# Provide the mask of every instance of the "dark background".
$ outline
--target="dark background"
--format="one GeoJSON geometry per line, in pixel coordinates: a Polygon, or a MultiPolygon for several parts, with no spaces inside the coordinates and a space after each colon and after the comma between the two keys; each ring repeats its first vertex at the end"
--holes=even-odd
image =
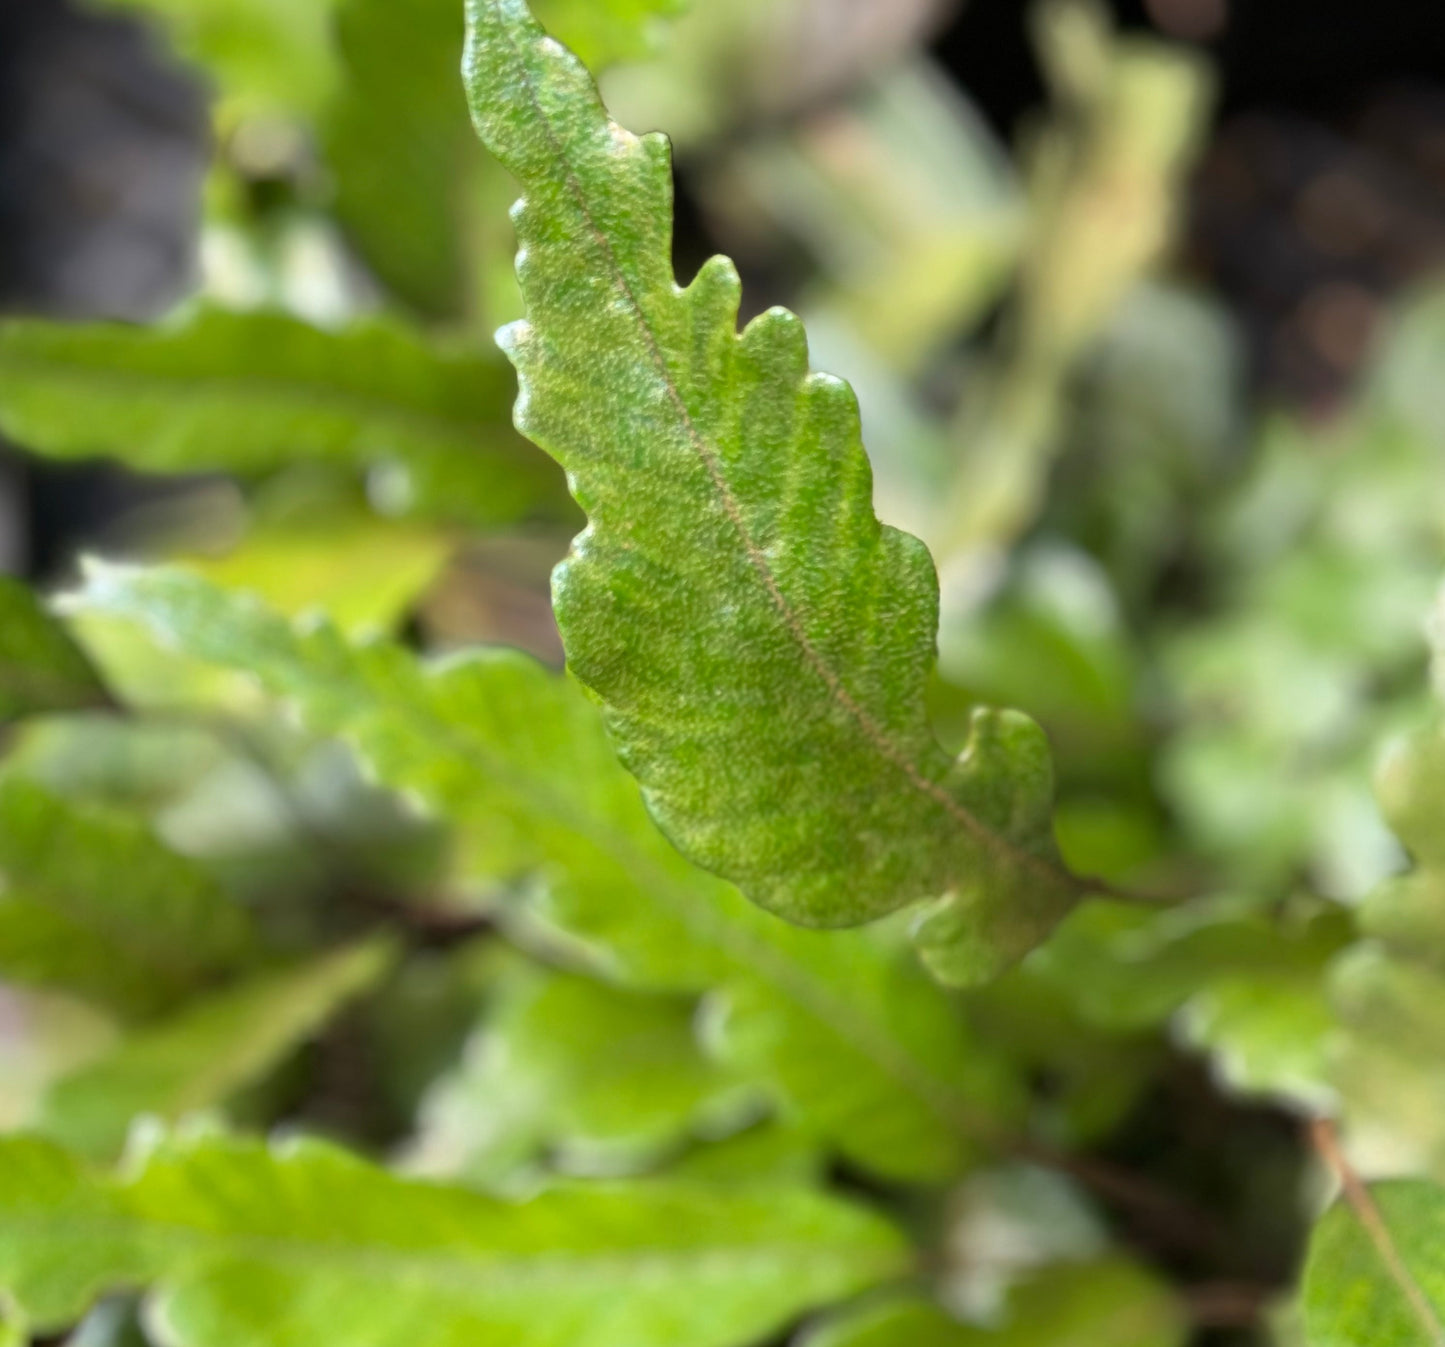
{"type": "MultiPolygon", "coordinates": [[[[1123,24],[1201,43],[1215,56],[1222,84],[1216,127],[1191,195],[1184,266],[1235,310],[1248,340],[1255,386],[1261,397],[1327,414],[1350,385],[1378,310],[1401,288],[1445,263],[1445,10],[1430,0],[1115,0],[1123,24]]],[[[0,310],[142,320],[162,312],[186,292],[201,181],[208,153],[205,94],[137,23],[86,12],[67,0],[0,0],[0,310]]],[[[89,533],[113,512],[127,488],[114,471],[40,468],[0,456],[0,568],[44,572],[72,540],[89,533]]],[[[1020,0],[970,0],[935,38],[935,52],[1001,131],[1011,135],[1042,95],[1020,0]]],[[[683,239],[679,248],[700,253],[709,241],[683,239]]]]}

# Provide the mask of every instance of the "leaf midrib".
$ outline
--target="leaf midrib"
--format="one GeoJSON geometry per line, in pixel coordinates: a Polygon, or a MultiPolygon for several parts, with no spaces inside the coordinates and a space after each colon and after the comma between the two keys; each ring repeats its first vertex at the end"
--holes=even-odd
{"type": "Polygon", "coordinates": [[[512,53],[523,87],[567,187],[604,262],[604,269],[633,317],[670,402],[674,407],[687,437],[702,462],[750,564],[809,667],[821,678],[834,702],[852,719],[870,745],[920,793],[940,806],[999,862],[1036,872],[1079,893],[1088,887],[1066,870],[1016,844],[984,823],[937,782],[925,775],[865,707],[860,704],[808,637],[805,625],[784,594],[761,549],[751,535],[740,506],[722,470],[718,453],[698,428],[670,370],[659,341],[633,287],[617,261],[606,233],[598,225],[578,176],[550,123],[522,53],[504,16],[499,26],[512,53]]]}

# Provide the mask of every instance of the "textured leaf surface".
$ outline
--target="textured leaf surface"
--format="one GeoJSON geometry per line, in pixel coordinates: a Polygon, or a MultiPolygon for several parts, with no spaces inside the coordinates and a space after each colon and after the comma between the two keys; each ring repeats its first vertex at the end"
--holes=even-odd
{"type": "Polygon", "coordinates": [[[1406,1180],[1375,1185],[1369,1192],[1369,1209],[1363,1213],[1350,1202],[1341,1201],[1325,1216],[1312,1237],[1302,1290],[1309,1347],[1441,1347],[1445,1342],[1445,1189],[1426,1182],[1406,1180]]]}
{"type": "Polygon", "coordinates": [[[235,1092],[256,1081],[314,1033],[347,1001],[376,982],[390,967],[393,951],[384,943],[372,942],[320,958],[296,968],[267,974],[193,1004],[170,1019],[124,1039],[112,1053],[55,1083],[46,1096],[38,1126],[48,1135],[85,1154],[105,1159],[119,1151],[134,1120],[145,1114],[173,1123],[191,1113],[223,1105],[235,1092]]]}
{"type": "Polygon", "coordinates": [[[45,611],[37,597],[22,582],[0,574],[0,725],[17,717],[40,712],[80,709],[105,704],[107,695],[91,665],[69,636],[45,611]]]}
{"type": "Polygon", "coordinates": [[[503,1181],[549,1154],[569,1172],[612,1174],[636,1172],[670,1148],[679,1148],[696,1128],[748,1118],[751,1094],[701,1053],[694,1027],[695,1005],[687,999],[627,992],[592,980],[522,964],[506,971],[498,996],[468,1047],[462,1065],[434,1089],[423,1108],[414,1165],[421,1172],[490,1183],[503,1181]]]}
{"type": "Polygon", "coordinates": [[[1189,1334],[1178,1304],[1155,1278],[1125,1261],[1056,1267],[1016,1287],[1003,1322],[996,1328],[959,1324],[928,1301],[907,1299],[864,1310],[809,1339],[808,1347],[1106,1347],[1179,1347],[1189,1334]]]}
{"type": "Polygon", "coordinates": [[[752,899],[800,924],[844,926],[880,916],[916,899],[958,895],[930,928],[926,944],[952,978],[982,976],[1033,946],[1078,897],[1079,885],[1060,868],[1050,826],[1052,775],[1041,734],[1021,717],[986,717],[956,762],[939,746],[927,719],[924,688],[935,658],[937,583],[927,551],[916,539],[878,525],[853,393],[840,381],[809,373],[806,338],[796,317],[774,309],[738,335],[739,280],[730,263],[714,259],[684,291],[671,273],[671,162],[661,137],[634,138],[607,118],[585,69],[536,25],[522,0],[472,0],[467,71],[473,114],[483,140],[521,181],[519,274],[530,317],[503,340],[522,380],[517,425],[561,462],[590,522],[553,584],[570,667],[603,703],[609,728],[665,831],[692,860],[737,882],[752,899]]]}
{"type": "Polygon", "coordinates": [[[514,1206],[473,1193],[399,1180],[332,1147],[308,1142],[277,1153],[251,1143],[215,1139],[165,1146],[130,1181],[97,1178],[48,1142],[22,1139],[0,1142],[0,1278],[39,1328],[59,1328],[78,1317],[100,1290],[121,1285],[152,1285],[152,1318],[186,1347],[459,1347],[503,1341],[514,1347],[740,1347],[763,1338],[804,1310],[848,1295],[902,1271],[907,1261],[897,1233],[871,1213],[804,1191],[726,1193],[709,1186],[596,1188],[553,1192],[514,1206]]]}
{"type": "Polygon", "coordinates": [[[0,430],[24,447],[57,458],[113,455],[135,469],[156,472],[230,471],[244,475],[265,474],[305,458],[387,476],[388,500],[471,523],[517,519],[561,493],[552,468],[518,438],[506,421],[511,378],[498,362],[432,349],[401,329],[375,323],[332,334],[276,313],[233,313],[209,308],[154,329],[15,321],[0,326],[0,430]]]}
{"type": "Polygon", "coordinates": [[[125,1012],[150,1012],[169,1004],[251,957],[255,939],[247,916],[198,866],[164,847],[141,822],[125,814],[88,810],[66,803],[30,782],[13,776],[0,781],[0,977],[16,982],[69,990],[125,1012]]]}
{"type": "Polygon", "coordinates": [[[575,687],[514,652],[487,652],[428,668],[394,645],[350,646],[325,627],[301,635],[258,604],[177,572],[97,568],[78,603],[88,610],[139,619],[189,655],[255,674],[275,693],[295,703],[314,730],[347,738],[384,783],[413,794],[457,825],[474,874],[530,884],[543,920],[591,944],[619,976],[650,989],[695,993],[719,988],[721,1046],[740,1066],[769,1080],[801,1125],[875,1170],[905,1178],[939,1178],[958,1171],[1016,1105],[1013,1085],[975,1041],[959,1010],[886,932],[814,932],[788,925],[750,905],[737,891],[688,864],[649,821],[635,784],[618,765],[594,709],[575,687]]]}

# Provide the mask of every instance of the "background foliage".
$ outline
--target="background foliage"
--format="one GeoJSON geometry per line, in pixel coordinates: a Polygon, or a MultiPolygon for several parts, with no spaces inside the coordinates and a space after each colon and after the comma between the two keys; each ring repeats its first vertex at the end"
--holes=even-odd
{"type": "Polygon", "coordinates": [[[901,20],[882,61],[857,74],[872,34],[811,27],[803,4],[549,0],[535,14],[596,71],[624,123],[668,130],[712,229],[790,263],[802,327],[717,260],[674,281],[673,178],[665,144],[607,122],[584,69],[540,37],[522,0],[472,0],[470,24],[453,0],[124,0],[211,83],[214,138],[197,293],[156,325],[0,322],[0,430],[37,459],[114,459],[145,482],[151,503],[39,587],[0,577],[0,1343],[181,1347],[507,1343],[591,1347],[1062,1347],[1098,1343],[1436,1347],[1444,1341],[1445,849],[1437,819],[1445,762],[1426,622],[1445,561],[1445,299],[1421,285],[1382,331],[1349,401],[1328,418],[1251,405],[1232,319],[1178,264],[1178,206],[1208,127],[1212,73],[1198,50],[1119,34],[1084,0],[1040,4],[1033,31],[1048,98],[1020,147],[1004,147],[914,47],[928,6],[901,20]]]}

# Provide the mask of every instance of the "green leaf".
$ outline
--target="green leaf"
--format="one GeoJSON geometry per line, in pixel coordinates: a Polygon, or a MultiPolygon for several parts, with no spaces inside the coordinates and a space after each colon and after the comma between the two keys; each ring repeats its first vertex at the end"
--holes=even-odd
{"type": "Polygon", "coordinates": [[[215,82],[227,108],[226,121],[242,115],[284,112],[318,106],[333,84],[336,74],[328,31],[336,0],[101,0],[109,7],[150,13],[163,22],[179,53],[205,70],[215,82]]]}
{"type": "Polygon", "coordinates": [[[154,329],[15,321],[0,326],[0,431],[34,452],[65,459],[110,455],[139,470],[154,472],[228,471],[253,478],[307,459],[371,475],[387,509],[423,511],[470,523],[499,523],[522,517],[560,496],[553,469],[519,439],[506,422],[511,378],[498,362],[428,346],[402,328],[374,322],[332,334],[277,313],[237,313],[201,308],[154,329]]]}
{"type": "Polygon", "coordinates": [[[25,1347],[30,1340],[28,1330],[18,1311],[10,1302],[9,1297],[0,1293],[0,1347],[25,1347]]]}
{"type": "Polygon", "coordinates": [[[73,601],[85,611],[139,620],[190,656],[246,672],[298,707],[311,730],[350,741],[380,781],[411,794],[456,825],[473,875],[530,889],[536,917],[587,943],[616,976],[648,989],[692,993],[714,990],[720,1048],[742,1069],[766,1077],[798,1124],[877,1172],[908,1179],[943,1179],[967,1165],[1019,1107],[1014,1082],[976,1041],[961,1010],[921,972],[891,930],[820,933],[790,926],[748,903],[736,890],[689,865],[651,825],[635,784],[616,762],[596,712],[574,685],[515,652],[485,651],[429,667],[394,645],[350,646],[324,625],[300,633],[250,599],[226,593],[181,572],[91,567],[87,589],[73,601]]]}
{"type": "Polygon", "coordinates": [[[14,776],[0,779],[0,977],[23,984],[66,989],[127,1013],[150,1013],[172,1003],[253,956],[255,936],[248,917],[199,866],[164,847],[140,821],[124,813],[84,809],[58,799],[31,782],[14,776]]]}
{"type": "Polygon", "coordinates": [[[927,1300],[902,1298],[858,1313],[827,1328],[808,1340],[807,1347],[1102,1347],[1106,1344],[1134,1347],[1181,1347],[1189,1333],[1179,1305],[1156,1278],[1126,1261],[1054,1266],[1014,1289],[1005,1319],[996,1329],[959,1324],[927,1300]]]}
{"type": "MultiPolygon", "coordinates": [[[[465,96],[457,77],[465,35],[463,4],[458,0],[343,0],[336,17],[336,45],[343,78],[322,122],[326,155],[335,186],[333,209],[374,271],[389,288],[426,315],[463,315],[479,280],[468,272],[496,261],[507,268],[512,240],[504,213],[511,191],[500,168],[483,153],[471,128],[465,96]]],[[[654,29],[663,17],[681,11],[684,0],[553,0],[545,12],[550,27],[585,55],[594,69],[649,54],[654,29]]]]}
{"type": "Polygon", "coordinates": [[[1302,1288],[1309,1347],[1441,1347],[1445,1342],[1445,1189],[1423,1181],[1403,1180],[1378,1184],[1336,1204],[1318,1225],[1311,1240],[1302,1288]]]}
{"type": "Polygon", "coordinates": [[[0,1141],[0,1277],[40,1331],[63,1328],[103,1290],[126,1285],[150,1286],[150,1320],[187,1347],[460,1347],[464,1343],[505,1342],[511,1347],[740,1347],[762,1339],[805,1310],[855,1293],[907,1268],[901,1240],[891,1227],[863,1209],[803,1190],[726,1192],[704,1185],[599,1187],[549,1192],[524,1204],[510,1205],[472,1192],[403,1181],[327,1145],[307,1141],[274,1152],[250,1142],[216,1139],[165,1145],[130,1179],[98,1178],[46,1141],[0,1141]]]}
{"type": "Polygon", "coordinates": [[[752,1093],[702,1055],[694,1032],[695,1005],[687,999],[626,992],[592,980],[521,963],[505,971],[496,1001],[468,1047],[461,1067],[437,1085],[423,1108],[413,1167],[422,1172],[489,1183],[507,1180],[518,1170],[550,1154],[565,1172],[610,1174],[637,1172],[699,1129],[734,1127],[756,1109],[752,1093]]]}
{"type": "Polygon", "coordinates": [[[109,698],[93,667],[68,635],[46,612],[38,598],[22,582],[0,574],[0,726],[16,718],[37,713],[80,709],[107,705],[109,698]]]}
{"type": "Polygon", "coordinates": [[[257,524],[237,548],[223,556],[192,560],[189,564],[221,586],[256,591],[284,613],[297,615],[320,609],[344,631],[396,630],[434,583],[455,549],[456,541],[446,530],[349,513],[308,512],[292,518],[257,524]]]}
{"type": "Polygon", "coordinates": [[[466,217],[476,205],[475,178],[483,170],[483,156],[469,128],[464,95],[457,78],[464,35],[463,6],[453,0],[412,0],[402,7],[391,0],[346,0],[337,14],[337,38],[344,80],[324,119],[325,152],[335,181],[334,211],[384,284],[425,313],[452,316],[464,311],[469,298],[466,217]]]}
{"type": "Polygon", "coordinates": [[[271,972],[190,1005],[171,1018],[122,1040],[110,1054],[53,1084],[45,1099],[37,1127],[76,1151],[103,1159],[118,1153],[134,1120],[146,1115],[170,1122],[223,1104],[238,1091],[261,1078],[322,1027],[344,1003],[373,986],[391,967],[396,952],[386,941],[370,941],[281,972],[271,972]]]}
{"type": "Polygon", "coordinates": [[[1445,1178],[1445,1080],[1439,1068],[1445,1053],[1445,1025],[1439,1012],[1445,993],[1445,976],[1423,963],[1396,956],[1372,943],[1364,943],[1343,956],[1331,971],[1328,987],[1338,1027],[1331,1043],[1331,1078],[1341,1091],[1349,1120],[1392,1142],[1399,1151],[1412,1157],[1420,1170],[1445,1178]]]}
{"type": "Polygon", "coordinates": [[[1182,1010],[1177,1026],[1184,1041],[1210,1054],[1218,1077],[1237,1096],[1262,1095],[1312,1111],[1328,1110],[1337,1103],[1330,1072],[1329,1050],[1335,1023],[1325,981],[1325,966],[1285,968],[1220,977],[1198,993],[1182,1010]]]}
{"type": "Polygon", "coordinates": [[[537,12],[547,29],[574,51],[592,71],[598,71],[617,62],[641,58],[651,53],[661,20],[681,13],[688,5],[688,0],[538,0],[537,12]]]}
{"type": "Polygon", "coordinates": [[[853,394],[841,381],[809,373],[806,338],[796,317],[774,309],[737,334],[740,283],[731,263],[715,258],[684,291],[672,276],[670,154],[662,137],[635,138],[608,120],[585,69],[536,25],[522,0],[472,0],[467,71],[473,114],[484,142],[521,181],[525,200],[515,214],[528,319],[503,338],[523,385],[516,424],[562,463],[590,524],[554,578],[554,601],[572,669],[602,702],[610,731],[663,829],[693,861],[734,881],[759,904],[803,925],[842,926],[873,919],[918,899],[951,895],[927,927],[924,950],[952,981],[984,977],[1036,945],[1082,892],[1059,863],[1049,823],[1053,778],[1041,734],[1021,716],[984,715],[966,752],[951,761],[928,725],[924,690],[935,659],[938,583],[924,545],[877,522],[853,394]]]}

